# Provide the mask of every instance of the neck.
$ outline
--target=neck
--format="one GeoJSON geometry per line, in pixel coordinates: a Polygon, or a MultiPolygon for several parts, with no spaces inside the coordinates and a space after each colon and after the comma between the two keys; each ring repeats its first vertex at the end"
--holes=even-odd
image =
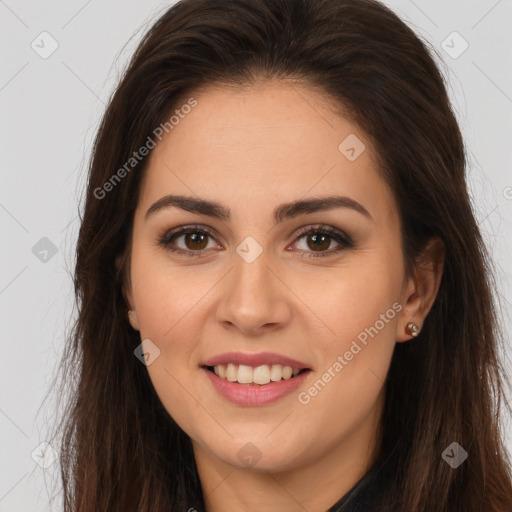
{"type": "Polygon", "coordinates": [[[323,453],[315,453],[315,447],[303,451],[302,456],[294,459],[293,466],[277,472],[270,469],[246,468],[237,467],[224,461],[207,449],[192,441],[196,463],[202,487],[206,512],[252,512],[256,510],[264,510],[268,512],[295,512],[299,511],[324,512],[345,495],[366,473],[375,461],[378,450],[376,435],[381,415],[381,408],[377,407],[364,422],[347,435],[335,446],[331,447],[323,453]]]}

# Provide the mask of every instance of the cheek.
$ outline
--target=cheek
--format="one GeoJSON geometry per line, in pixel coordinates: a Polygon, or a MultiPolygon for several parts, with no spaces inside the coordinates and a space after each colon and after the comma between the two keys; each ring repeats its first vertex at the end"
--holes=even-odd
{"type": "Polygon", "coordinates": [[[205,292],[203,287],[195,286],[183,277],[183,269],[173,269],[169,266],[158,263],[159,258],[135,259],[132,274],[132,284],[138,315],[141,339],[150,339],[159,349],[159,356],[146,368],[156,393],[165,408],[169,413],[189,435],[196,435],[197,420],[204,412],[197,401],[190,398],[199,396],[194,386],[194,379],[198,372],[196,352],[204,323],[201,298],[205,292]]]}
{"type": "Polygon", "coordinates": [[[218,280],[212,272],[200,272],[192,266],[187,267],[169,263],[159,249],[133,246],[131,271],[132,287],[139,323],[141,339],[150,339],[160,350],[159,356],[147,367],[150,378],[159,397],[167,410],[180,419],[182,423],[186,423],[188,416],[181,413],[186,410],[193,414],[196,406],[189,393],[197,394],[191,385],[191,380],[200,371],[197,365],[200,340],[204,339],[204,327],[207,320],[206,308],[208,304],[206,294],[218,280]]]}
{"type": "Polygon", "coordinates": [[[189,318],[200,313],[202,300],[205,294],[214,283],[214,278],[211,273],[199,271],[193,266],[180,266],[169,261],[162,250],[157,248],[140,247],[139,249],[134,248],[132,255],[132,265],[131,272],[133,292],[142,336],[157,339],[164,343],[174,337],[175,333],[183,329],[182,325],[188,322],[189,318]]]}
{"type": "Polygon", "coordinates": [[[303,426],[320,425],[326,440],[337,439],[339,435],[347,436],[355,429],[364,424],[369,415],[373,414],[382,394],[395,344],[395,327],[396,311],[384,300],[383,307],[373,303],[371,310],[368,303],[363,305],[363,312],[359,311],[357,316],[341,316],[336,324],[332,318],[332,324],[338,335],[336,341],[332,342],[332,337],[319,340],[318,350],[322,353],[323,364],[317,370],[314,377],[298,395],[297,400],[305,422],[303,426]]]}
{"type": "Polygon", "coordinates": [[[380,338],[393,337],[392,331],[398,317],[398,312],[401,308],[395,304],[400,297],[402,283],[399,266],[391,263],[392,255],[382,256],[383,248],[377,250],[366,250],[350,256],[340,267],[327,269],[323,272],[316,272],[313,277],[295,276],[294,293],[303,300],[309,311],[308,316],[312,319],[316,316],[317,322],[309,322],[311,326],[317,328],[317,335],[312,338],[318,338],[318,332],[322,332],[325,343],[325,353],[342,350],[360,334],[363,342],[368,329],[380,338]],[[377,332],[371,327],[376,325],[377,332]],[[320,323],[322,328],[318,329],[320,323]]]}
{"type": "Polygon", "coordinates": [[[311,323],[312,328],[309,334],[321,355],[322,367],[318,369],[317,379],[307,390],[300,403],[316,402],[318,409],[329,410],[336,418],[345,415],[363,415],[376,399],[384,383],[396,342],[396,325],[402,306],[398,300],[400,296],[400,277],[397,271],[390,266],[389,262],[375,258],[372,263],[350,268],[350,272],[341,272],[335,284],[322,283],[329,293],[321,294],[311,288],[308,292],[308,303],[326,328],[318,329],[318,324],[311,323]],[[337,408],[332,407],[333,403],[339,404],[337,408]]]}

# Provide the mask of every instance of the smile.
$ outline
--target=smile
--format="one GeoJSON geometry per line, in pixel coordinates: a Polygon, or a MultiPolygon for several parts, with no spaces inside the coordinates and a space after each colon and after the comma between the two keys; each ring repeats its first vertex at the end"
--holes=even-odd
{"type": "Polygon", "coordinates": [[[238,352],[229,352],[209,358],[200,365],[200,369],[213,387],[222,397],[231,402],[243,406],[254,406],[272,403],[290,394],[305,382],[312,372],[312,368],[305,363],[284,355],[271,352],[250,353],[238,352]]]}
{"type": "Polygon", "coordinates": [[[249,384],[266,385],[272,382],[278,382],[282,380],[287,380],[298,375],[302,371],[307,371],[307,369],[294,368],[290,366],[285,366],[277,364],[269,365],[266,364],[255,367],[241,364],[227,363],[229,364],[221,364],[207,367],[208,371],[213,371],[217,376],[230,382],[236,382],[240,384],[249,384]]]}

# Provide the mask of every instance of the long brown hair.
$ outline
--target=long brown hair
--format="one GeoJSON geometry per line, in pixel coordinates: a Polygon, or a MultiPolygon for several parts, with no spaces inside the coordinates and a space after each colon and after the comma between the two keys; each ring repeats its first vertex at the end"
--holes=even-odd
{"type": "Polygon", "coordinates": [[[511,413],[505,399],[506,376],[498,356],[503,337],[499,322],[492,263],[483,242],[466,187],[466,153],[461,133],[448,99],[444,79],[434,61],[431,48],[388,8],[374,0],[181,0],[161,16],[143,38],[108,105],[94,144],[77,248],[74,281],[78,314],[61,361],[64,390],[70,396],[62,424],[61,464],[65,512],[141,511],[146,512],[205,510],[190,440],[161,405],[145,368],[133,354],[141,336],[127,324],[127,306],[122,291],[134,211],[147,156],[131,168],[125,165],[189,94],[211,84],[247,86],[266,78],[294,78],[334,99],[373,142],[380,161],[379,171],[395,195],[402,223],[402,249],[409,273],[430,236],[440,237],[446,248],[441,288],[419,336],[412,343],[397,343],[385,387],[386,399],[382,421],[380,454],[398,452],[399,468],[392,484],[381,498],[382,509],[389,505],[395,512],[504,512],[512,510],[511,464],[500,432],[502,412],[511,413]],[[442,459],[442,452],[455,441],[468,452],[468,459],[455,470],[442,459]],[[121,180],[111,179],[124,166],[121,180]]]}

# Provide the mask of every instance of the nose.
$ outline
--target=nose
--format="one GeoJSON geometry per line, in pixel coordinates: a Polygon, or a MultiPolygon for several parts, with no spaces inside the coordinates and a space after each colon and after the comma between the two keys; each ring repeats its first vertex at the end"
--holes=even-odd
{"type": "Polygon", "coordinates": [[[269,266],[269,259],[265,257],[263,252],[256,260],[249,263],[237,255],[234,260],[234,267],[225,279],[217,311],[217,319],[226,329],[239,331],[247,335],[255,336],[283,328],[290,322],[291,314],[291,305],[289,301],[291,292],[284,282],[283,278],[269,266]]]}

